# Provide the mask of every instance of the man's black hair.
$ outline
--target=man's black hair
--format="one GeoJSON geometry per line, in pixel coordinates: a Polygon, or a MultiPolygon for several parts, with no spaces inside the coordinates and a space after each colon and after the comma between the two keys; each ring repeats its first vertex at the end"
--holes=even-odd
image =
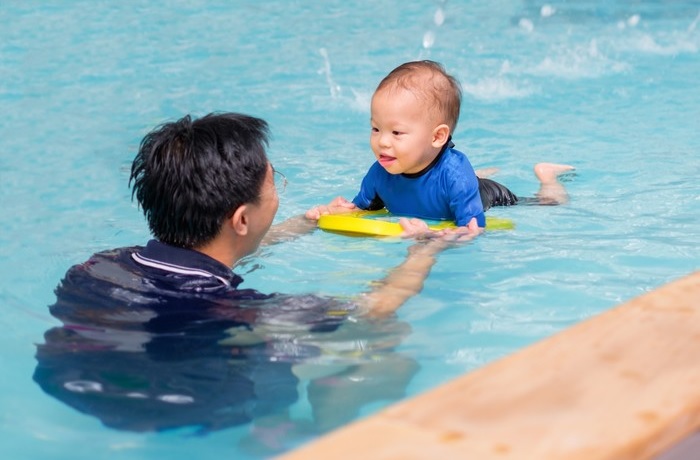
{"type": "Polygon", "coordinates": [[[132,200],[135,195],[154,237],[162,242],[184,248],[199,248],[216,237],[224,220],[232,215],[237,208],[246,203],[257,203],[267,169],[268,162],[265,149],[268,144],[268,126],[265,120],[237,113],[213,113],[194,120],[188,115],[177,121],[163,124],[145,136],[132,165],[129,186],[133,180],[132,200]]]}

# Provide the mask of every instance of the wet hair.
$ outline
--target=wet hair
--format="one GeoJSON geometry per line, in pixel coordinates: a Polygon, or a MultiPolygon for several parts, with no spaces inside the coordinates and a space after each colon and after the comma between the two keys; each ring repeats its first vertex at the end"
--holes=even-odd
{"type": "Polygon", "coordinates": [[[213,113],[194,120],[188,115],[174,122],[166,123],[156,128],[144,137],[132,165],[129,186],[133,180],[132,200],[135,196],[146,218],[153,236],[162,242],[184,248],[198,248],[216,238],[225,219],[233,215],[236,209],[246,203],[258,203],[268,164],[265,148],[268,144],[268,125],[264,120],[237,113],[213,113]]]}
{"type": "Polygon", "coordinates": [[[397,87],[410,91],[427,102],[431,108],[436,108],[443,119],[441,121],[449,125],[452,133],[454,132],[459,118],[462,94],[460,85],[457,79],[447,73],[441,64],[430,60],[423,60],[404,63],[393,70],[380,82],[375,92],[390,87],[397,87]]]}

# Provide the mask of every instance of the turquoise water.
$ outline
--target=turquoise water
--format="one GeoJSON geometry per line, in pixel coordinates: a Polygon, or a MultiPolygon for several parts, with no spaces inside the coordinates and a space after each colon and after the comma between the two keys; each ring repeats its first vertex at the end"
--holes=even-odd
{"type": "MultiPolygon", "coordinates": [[[[312,405],[360,418],[408,395],[412,396],[700,268],[700,137],[697,130],[700,117],[700,5],[694,1],[445,2],[353,1],[302,2],[186,1],[55,1],[4,2],[0,10],[0,103],[4,111],[0,127],[0,280],[3,376],[0,380],[1,446],[13,458],[191,458],[196,455],[265,458],[315,437],[328,426],[310,427],[312,405]],[[278,221],[339,195],[351,197],[373,158],[369,148],[368,102],[376,83],[397,64],[419,58],[439,60],[463,83],[464,101],[455,141],[477,167],[496,166],[501,171],[494,177],[522,196],[537,191],[532,166],[540,160],[574,164],[577,173],[565,182],[572,198],[568,206],[499,208],[488,213],[517,221],[515,231],[489,233],[470,244],[442,253],[421,294],[407,302],[386,334],[398,342],[374,356],[356,355],[357,374],[341,374],[325,394],[315,383],[300,382],[298,401],[289,408],[290,423],[265,432],[246,424],[197,437],[185,430],[148,435],[112,430],[45,394],[32,380],[36,345],[56,322],[45,308],[54,300],[53,290],[67,269],[98,250],[146,242],[149,233],[127,187],[128,171],[140,139],[153,125],[191,113],[199,115],[218,110],[239,111],[267,118],[274,133],[269,157],[291,181],[281,203],[278,221]],[[352,400],[367,387],[371,391],[364,401],[352,400]],[[383,392],[365,380],[393,387],[383,392]]],[[[265,249],[238,269],[249,286],[260,290],[352,296],[402,260],[408,243],[349,238],[318,232],[293,242],[265,249]]]]}

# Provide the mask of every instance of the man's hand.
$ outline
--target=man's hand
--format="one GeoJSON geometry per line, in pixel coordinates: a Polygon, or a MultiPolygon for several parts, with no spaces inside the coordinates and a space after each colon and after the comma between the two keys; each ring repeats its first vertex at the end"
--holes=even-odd
{"type": "Polygon", "coordinates": [[[474,238],[483,232],[483,228],[478,227],[476,218],[472,218],[469,223],[465,226],[453,228],[448,228],[440,230],[431,230],[425,221],[415,218],[400,218],[399,223],[404,230],[401,236],[404,238],[425,239],[431,239],[440,238],[449,241],[467,241],[474,238]]]}

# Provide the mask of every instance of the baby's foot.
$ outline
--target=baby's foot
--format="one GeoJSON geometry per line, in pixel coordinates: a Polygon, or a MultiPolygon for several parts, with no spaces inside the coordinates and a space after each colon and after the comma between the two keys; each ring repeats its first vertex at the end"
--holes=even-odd
{"type": "Polygon", "coordinates": [[[565,173],[575,170],[573,166],[569,165],[552,163],[537,163],[534,168],[534,172],[537,177],[542,184],[550,183],[557,180],[557,177],[565,173]]]}
{"type": "Polygon", "coordinates": [[[477,177],[482,178],[487,178],[495,174],[499,171],[499,168],[495,167],[488,167],[490,168],[485,168],[479,169],[475,171],[477,177]]]}

